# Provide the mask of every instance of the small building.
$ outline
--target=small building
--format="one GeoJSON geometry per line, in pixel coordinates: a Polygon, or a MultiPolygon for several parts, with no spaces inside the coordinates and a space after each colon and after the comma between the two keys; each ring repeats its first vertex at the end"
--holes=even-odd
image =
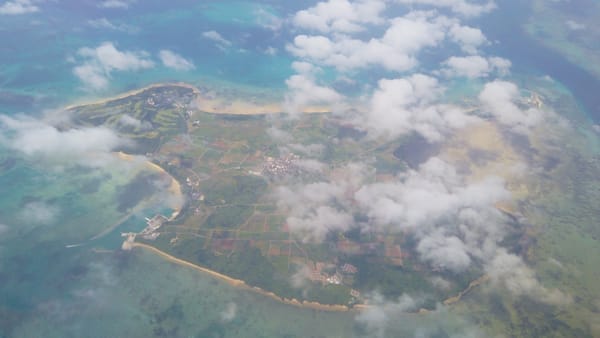
{"type": "Polygon", "coordinates": [[[336,285],[340,285],[342,281],[342,278],[336,274],[327,278],[326,281],[327,283],[336,285]]]}
{"type": "Polygon", "coordinates": [[[351,264],[347,263],[341,267],[342,272],[348,274],[355,274],[358,272],[358,268],[351,264]]]}

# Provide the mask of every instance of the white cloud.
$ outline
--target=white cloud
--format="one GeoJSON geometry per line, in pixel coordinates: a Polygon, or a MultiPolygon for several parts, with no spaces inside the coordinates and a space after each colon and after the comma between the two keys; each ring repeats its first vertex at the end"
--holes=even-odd
{"type": "Polygon", "coordinates": [[[293,75],[285,81],[288,89],[284,101],[284,107],[285,111],[291,114],[296,114],[303,111],[307,108],[317,106],[331,109],[340,104],[343,98],[343,96],[332,89],[328,87],[322,86],[316,83],[316,78],[315,74],[321,70],[308,63],[300,62],[296,62],[292,65],[299,74],[293,75]]]}
{"type": "Polygon", "coordinates": [[[304,265],[303,265],[299,267],[299,269],[291,276],[290,280],[292,287],[296,288],[297,289],[303,289],[310,285],[310,282],[311,270],[308,266],[304,265]]]}
{"type": "Polygon", "coordinates": [[[366,328],[370,336],[379,337],[386,337],[386,329],[390,325],[390,321],[396,320],[399,316],[408,311],[416,311],[420,305],[422,303],[409,295],[404,294],[398,298],[395,302],[389,301],[379,294],[372,294],[369,300],[370,306],[361,312],[356,317],[356,321],[366,326],[366,328]]]}
{"type": "Polygon", "coordinates": [[[291,150],[297,153],[308,156],[316,157],[320,156],[324,152],[325,148],[326,147],[321,144],[308,144],[306,145],[302,144],[292,143],[287,145],[291,150]]]}
{"type": "MultiPolygon", "coordinates": [[[[363,91],[373,93],[362,98],[365,108],[358,105],[346,115],[336,114],[369,132],[369,136],[393,139],[418,132],[430,142],[439,142],[455,131],[482,119],[466,113],[459,107],[442,103],[444,88],[435,77],[422,74],[411,74],[395,78],[393,73],[410,71],[418,66],[420,52],[455,43],[467,56],[447,56],[442,69],[431,73],[451,76],[473,78],[489,77],[508,74],[512,63],[504,58],[483,56],[482,50],[491,43],[479,28],[462,25],[459,19],[442,15],[435,11],[411,11],[401,17],[387,18],[384,9],[394,3],[440,8],[467,17],[475,17],[491,11],[497,6],[492,1],[444,0],[396,0],[385,3],[364,1],[328,0],[295,14],[293,24],[301,31],[285,48],[300,61],[294,64],[295,75],[288,79],[288,104],[297,107],[307,106],[315,98],[334,102],[343,108],[349,107],[348,98],[319,81],[320,67],[338,71],[338,76],[354,76],[356,70],[384,70],[389,78],[379,79],[373,91],[373,83],[366,83],[363,91]],[[380,10],[359,12],[357,5],[379,4],[380,10]],[[366,30],[374,25],[382,25],[376,29],[366,30]]],[[[322,240],[330,230],[345,230],[358,225],[363,229],[399,232],[410,231],[416,242],[416,253],[419,259],[433,268],[456,273],[475,267],[483,269],[490,275],[494,284],[508,289],[519,296],[528,294],[553,304],[569,302],[569,298],[558,291],[543,287],[519,257],[508,253],[500,246],[509,230],[506,216],[496,209],[496,205],[511,198],[503,179],[492,174],[474,181],[444,159],[433,157],[417,169],[401,173],[395,178],[367,184],[368,170],[357,170],[352,183],[336,178],[329,181],[280,187],[274,196],[281,210],[289,215],[287,222],[291,230],[306,240],[322,240]],[[357,214],[363,216],[360,222],[353,218],[357,214]]],[[[485,85],[478,97],[483,113],[493,116],[499,123],[518,130],[526,130],[540,121],[542,116],[540,110],[525,108],[516,85],[502,81],[494,81],[485,85]]],[[[358,319],[376,331],[390,322],[392,311],[383,310],[386,306],[375,306],[358,319]]],[[[291,135],[272,132],[282,142],[293,142],[291,135]]],[[[301,269],[296,276],[301,286],[307,271],[301,269]]],[[[391,306],[405,303],[414,309],[416,302],[391,302],[391,306]]],[[[448,282],[436,280],[440,287],[449,287],[448,282]]]]}
{"type": "MultiPolygon", "coordinates": [[[[161,177],[151,183],[154,185],[156,191],[155,196],[158,197],[157,201],[160,205],[164,205],[173,210],[181,210],[185,203],[185,196],[172,189],[173,178],[169,175],[162,175],[161,177]]],[[[140,159],[144,161],[148,161],[147,158],[142,156],[140,159]]]]}
{"type": "Polygon", "coordinates": [[[134,129],[141,130],[150,130],[152,127],[151,123],[150,123],[146,121],[142,121],[131,116],[126,114],[121,116],[118,122],[121,126],[129,127],[133,127],[134,129]]]}
{"type": "Polygon", "coordinates": [[[32,202],[25,205],[20,211],[19,215],[22,221],[28,223],[35,225],[48,225],[54,223],[59,215],[60,211],[58,207],[42,202],[32,202]]]}
{"type": "Polygon", "coordinates": [[[383,18],[379,15],[386,8],[385,1],[379,0],[360,0],[352,2],[347,0],[327,0],[319,3],[313,7],[297,12],[293,18],[293,22],[296,27],[325,33],[334,32],[352,33],[364,30],[363,24],[378,24],[383,22],[383,18]]]}
{"type": "Polygon", "coordinates": [[[392,337],[410,337],[421,338],[442,336],[456,338],[476,338],[486,336],[478,328],[479,326],[470,323],[463,318],[450,313],[447,308],[439,304],[425,315],[417,314],[426,298],[404,294],[396,299],[387,299],[378,293],[367,295],[369,306],[358,314],[355,319],[363,328],[362,336],[375,338],[392,337]],[[416,316],[422,319],[415,320],[416,316]]]}
{"type": "Polygon", "coordinates": [[[154,67],[154,62],[149,59],[148,53],[141,51],[119,51],[112,42],[105,42],[94,48],[80,48],[77,53],[79,57],[83,59],[83,63],[77,66],[73,70],[74,74],[90,88],[96,90],[105,89],[108,85],[111,74],[115,71],[137,71],[154,67]]]}
{"type": "Polygon", "coordinates": [[[416,74],[405,78],[390,80],[386,79],[380,80],[377,88],[370,99],[369,109],[365,117],[367,122],[363,123],[372,136],[393,138],[413,132],[417,132],[431,142],[440,142],[450,130],[461,128],[479,119],[467,115],[458,107],[435,104],[443,89],[435,78],[420,74],[416,74]]]}
{"type": "Polygon", "coordinates": [[[463,26],[456,24],[451,27],[449,34],[452,40],[460,45],[463,51],[469,54],[477,54],[479,47],[488,43],[487,39],[480,29],[475,28],[467,26],[463,26]]]}
{"type": "Polygon", "coordinates": [[[195,65],[190,61],[179,55],[171,51],[167,50],[161,50],[159,53],[159,57],[164,66],[180,71],[185,71],[194,69],[195,65]]]}
{"type": "Polygon", "coordinates": [[[475,17],[490,12],[496,8],[494,1],[488,0],[474,3],[468,0],[394,0],[398,3],[407,4],[419,4],[443,8],[447,8],[456,13],[468,17],[475,17]]]}
{"type": "Polygon", "coordinates": [[[0,116],[0,125],[5,132],[11,135],[6,141],[8,146],[29,156],[52,162],[60,162],[66,160],[76,161],[85,165],[98,164],[103,154],[105,155],[117,148],[129,142],[121,138],[112,130],[102,127],[89,127],[78,129],[61,130],[41,120],[27,117],[15,117],[0,116]]]}
{"type": "Polygon", "coordinates": [[[438,230],[424,238],[418,243],[417,250],[422,260],[431,264],[437,267],[452,271],[460,272],[466,270],[472,263],[467,246],[461,239],[453,235],[449,236],[443,233],[443,230],[438,230]]]}
{"type": "Polygon", "coordinates": [[[569,29],[574,31],[586,29],[586,25],[572,20],[568,20],[567,22],[566,20],[566,24],[569,29]]]}
{"type": "Polygon", "coordinates": [[[345,231],[351,228],[353,224],[353,219],[352,215],[344,211],[337,210],[334,208],[327,206],[320,206],[315,209],[311,210],[300,217],[291,216],[287,220],[290,230],[299,234],[304,234],[304,240],[314,240],[321,241],[324,239],[328,232],[338,230],[345,231]]]}
{"type": "Polygon", "coordinates": [[[319,161],[312,159],[300,159],[295,162],[295,165],[299,168],[305,171],[310,172],[314,172],[316,173],[321,172],[326,168],[326,164],[323,163],[319,161]]]}
{"type": "Polygon", "coordinates": [[[286,112],[294,114],[302,111],[306,108],[313,106],[326,106],[328,107],[341,101],[342,96],[333,89],[316,84],[314,78],[306,75],[296,74],[285,81],[288,88],[288,92],[286,95],[284,104],[286,112]]]}
{"type": "Polygon", "coordinates": [[[486,58],[478,55],[473,56],[459,57],[452,56],[443,63],[446,68],[442,70],[442,73],[448,76],[474,78],[487,77],[493,74],[497,74],[502,76],[508,74],[512,63],[508,60],[503,58],[495,57],[486,58]]]}
{"type": "Polygon", "coordinates": [[[100,19],[89,20],[88,23],[91,27],[98,29],[105,29],[118,31],[132,33],[139,31],[137,28],[129,25],[123,24],[116,24],[112,22],[106,18],[98,18],[100,19]]]}
{"type": "Polygon", "coordinates": [[[274,126],[271,126],[268,130],[267,128],[267,133],[275,142],[280,143],[286,143],[292,141],[292,135],[286,131],[278,128],[274,126]]]}
{"type": "Polygon", "coordinates": [[[490,114],[494,117],[501,123],[512,128],[516,131],[525,132],[530,128],[539,123],[542,119],[542,112],[534,108],[522,109],[516,103],[520,98],[519,88],[514,84],[510,82],[496,80],[485,85],[479,96],[479,99],[485,112],[490,114]]]}
{"type": "Polygon", "coordinates": [[[369,168],[360,164],[349,164],[336,170],[336,180],[329,182],[320,182],[302,185],[282,186],[277,188],[273,197],[276,201],[279,209],[289,215],[287,222],[293,232],[308,241],[322,241],[329,232],[335,230],[349,230],[354,224],[353,214],[350,201],[346,198],[359,188],[364,178],[370,174],[369,168]]]}
{"type": "Polygon", "coordinates": [[[356,192],[355,199],[377,226],[390,226],[400,229],[419,227],[424,224],[431,224],[449,214],[455,213],[463,208],[487,207],[510,196],[504,187],[504,183],[500,178],[494,177],[475,183],[465,185],[454,167],[438,158],[434,157],[430,159],[420,167],[418,171],[410,171],[400,177],[401,181],[393,182],[377,183],[364,186],[356,192]]]}
{"type": "Polygon", "coordinates": [[[237,304],[232,302],[228,303],[226,308],[221,312],[221,320],[224,322],[229,322],[233,321],[236,317],[237,313],[237,304]]]}
{"type": "Polygon", "coordinates": [[[73,71],[76,76],[88,86],[88,88],[98,90],[103,89],[108,87],[109,83],[108,75],[98,66],[91,64],[84,64],[74,68],[73,71]]]}
{"type": "Polygon", "coordinates": [[[272,56],[277,55],[278,51],[278,49],[274,47],[270,46],[264,50],[265,55],[266,54],[272,56]]]}
{"type": "Polygon", "coordinates": [[[555,305],[564,305],[572,302],[571,297],[556,289],[550,289],[545,287],[537,280],[533,271],[527,267],[520,257],[509,253],[505,249],[500,249],[497,254],[486,267],[486,271],[495,285],[504,287],[517,297],[523,296],[530,297],[539,301],[555,305]]]}
{"type": "Polygon", "coordinates": [[[287,219],[290,230],[301,236],[305,240],[311,240],[322,241],[330,230],[342,230],[349,229],[353,224],[352,216],[346,212],[329,206],[334,204],[335,200],[340,200],[343,193],[343,188],[335,184],[331,183],[320,182],[303,186],[291,187],[279,187],[275,194],[279,208],[288,211],[290,216],[287,219]]]}
{"type": "Polygon", "coordinates": [[[217,43],[217,45],[221,48],[225,48],[226,46],[230,46],[232,43],[228,40],[224,38],[221,34],[216,31],[212,30],[213,31],[207,31],[202,33],[202,36],[217,43]]]}
{"type": "Polygon", "coordinates": [[[104,0],[98,4],[98,7],[102,8],[121,9],[127,9],[133,2],[134,4],[134,0],[104,0]]]}
{"type": "Polygon", "coordinates": [[[284,20],[277,16],[269,12],[262,8],[259,8],[253,12],[256,20],[258,24],[264,28],[269,29],[275,31],[279,30],[283,26],[284,20]]]}
{"type": "Polygon", "coordinates": [[[0,15],[16,15],[29,13],[38,12],[40,7],[36,6],[33,1],[29,0],[14,0],[12,1],[8,1],[1,5],[0,6],[0,15]]]}
{"type": "Polygon", "coordinates": [[[417,247],[421,260],[436,268],[457,272],[463,271],[471,266],[474,258],[485,261],[491,257],[504,235],[504,231],[501,214],[493,207],[498,202],[510,198],[510,193],[505,189],[503,180],[497,177],[491,176],[469,184],[456,171],[454,167],[438,158],[433,157],[420,167],[418,171],[413,170],[400,175],[396,181],[376,183],[364,185],[354,194],[354,198],[361,212],[369,217],[369,222],[373,227],[388,229],[395,232],[403,232],[411,228],[418,242],[417,247]]]}
{"type": "Polygon", "coordinates": [[[1,236],[5,233],[9,231],[10,229],[7,225],[0,223],[0,236],[1,236]]]}
{"type": "Polygon", "coordinates": [[[362,40],[339,34],[329,37],[321,35],[309,35],[301,34],[295,37],[293,43],[287,45],[288,51],[298,58],[312,62],[318,65],[323,65],[335,67],[339,70],[346,71],[374,66],[381,67],[387,70],[400,72],[409,70],[418,65],[417,55],[424,49],[439,46],[448,36],[464,49],[473,50],[484,42],[485,38],[473,33],[479,31],[468,27],[460,26],[457,20],[438,15],[434,12],[411,12],[404,16],[392,19],[384,34],[380,38],[373,37],[366,40],[362,40]]]}
{"type": "Polygon", "coordinates": [[[83,57],[91,59],[91,61],[95,61],[106,70],[118,70],[122,71],[133,70],[137,70],[154,67],[154,63],[148,59],[147,60],[148,54],[145,52],[133,52],[127,51],[123,52],[118,50],[112,42],[105,42],[95,48],[83,48],[78,51],[78,54],[83,57]]]}
{"type": "Polygon", "coordinates": [[[429,278],[429,282],[435,287],[440,290],[448,291],[452,287],[452,283],[443,278],[439,276],[436,276],[429,278]]]}

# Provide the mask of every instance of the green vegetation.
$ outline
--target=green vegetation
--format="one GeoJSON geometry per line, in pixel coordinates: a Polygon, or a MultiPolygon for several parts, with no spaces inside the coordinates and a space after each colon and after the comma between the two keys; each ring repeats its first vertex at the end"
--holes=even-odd
{"type": "Polygon", "coordinates": [[[185,112],[181,107],[192,99],[193,94],[191,89],[177,86],[166,86],[157,88],[150,88],[137,95],[126,98],[114,100],[105,103],[81,106],[73,108],[75,124],[80,125],[103,125],[119,132],[122,136],[127,137],[135,141],[135,145],[126,147],[122,150],[127,152],[140,153],[152,152],[158,149],[166,140],[187,130],[185,112]]]}
{"type": "Polygon", "coordinates": [[[352,302],[352,297],[350,294],[350,288],[346,286],[342,285],[326,285],[324,286],[314,286],[308,290],[307,294],[307,298],[312,299],[318,300],[319,303],[324,304],[333,304],[331,305],[340,304],[348,304],[352,302]]]}
{"type": "Polygon", "coordinates": [[[255,176],[218,176],[203,183],[203,190],[206,196],[206,204],[212,206],[223,204],[254,204],[263,195],[267,187],[267,183],[263,178],[255,176]]]}
{"type": "Polygon", "coordinates": [[[208,218],[205,223],[208,228],[237,228],[247,220],[254,212],[254,208],[250,206],[230,205],[228,206],[218,207],[214,209],[214,211],[208,218]]]}
{"type": "MultiPolygon", "coordinates": [[[[376,260],[382,269],[373,269],[374,264],[365,263],[359,266],[360,273],[353,278],[346,276],[346,285],[323,285],[312,283],[304,290],[291,288],[290,277],[297,270],[289,268],[301,262],[308,265],[323,262],[330,264],[338,255],[334,245],[345,236],[335,233],[329,234],[325,243],[300,243],[290,234],[286,223],[287,215],[278,210],[276,202],[268,197],[277,185],[271,177],[256,175],[262,171],[267,157],[277,158],[288,151],[281,152],[281,145],[269,135],[268,130],[272,125],[291,135],[298,143],[314,147],[310,150],[299,149],[296,153],[301,157],[307,156],[305,151],[325,164],[325,172],[319,173],[299,172],[295,178],[299,182],[316,182],[328,179],[329,171],[353,161],[375,159],[379,171],[393,173],[402,167],[402,162],[394,156],[393,151],[397,145],[355,141],[364,136],[362,132],[346,127],[340,127],[335,119],[325,114],[307,114],[295,121],[284,119],[277,121],[268,120],[263,116],[218,115],[198,112],[188,113],[185,103],[193,99],[192,90],[175,86],[165,86],[146,90],[137,95],[100,104],[75,108],[76,123],[82,125],[104,125],[116,130],[123,136],[136,141],[136,147],[124,151],[143,154],[150,153],[151,158],[182,183],[195,182],[181,185],[188,197],[188,206],[172,224],[163,226],[161,235],[156,241],[148,243],[174,255],[273,292],[282,297],[312,300],[327,304],[348,304],[351,300],[350,289],[380,288],[386,295],[397,295],[404,291],[423,290],[416,285],[430,285],[415,271],[405,271],[387,265],[381,251],[370,259],[376,260]],[[341,139],[334,142],[330,137],[339,133],[341,139]]],[[[120,188],[119,204],[121,211],[129,209],[153,190],[152,177],[139,175],[129,184],[120,188]]],[[[349,233],[357,244],[377,241],[375,236],[349,233]]],[[[85,188],[91,191],[95,189],[94,182],[88,182],[85,188]]],[[[336,268],[322,271],[330,276],[336,273],[336,268]]]]}
{"type": "MultiPolygon", "coordinates": [[[[387,297],[395,298],[405,293],[428,296],[425,307],[434,308],[437,303],[457,294],[484,273],[480,267],[458,275],[432,271],[415,258],[416,239],[408,234],[389,233],[385,231],[361,233],[359,227],[345,232],[330,232],[323,243],[304,241],[289,230],[286,210],[279,210],[274,192],[280,183],[295,185],[339,179],[339,169],[352,162],[365,162],[375,167],[377,175],[368,179],[384,182],[387,178],[422,162],[421,153],[433,154],[440,149],[429,149],[421,140],[410,137],[392,142],[366,140],[362,131],[341,124],[335,117],[327,114],[304,115],[293,121],[277,117],[220,115],[188,110],[185,103],[194,99],[190,89],[167,86],[148,90],[138,95],[101,104],[76,108],[77,123],[81,125],[105,125],[118,130],[121,135],[136,141],[136,146],[124,151],[145,154],[179,180],[187,197],[187,205],[176,220],[163,226],[158,240],[145,242],[173,255],[246,282],[282,297],[315,301],[325,304],[348,304],[353,301],[349,290],[364,292],[377,290],[387,297]],[[322,162],[322,170],[314,172],[293,169],[280,177],[267,171],[268,164],[277,163],[284,166],[287,152],[292,152],[301,159],[315,159],[322,162]],[[290,281],[298,266],[310,270],[313,281],[307,280],[302,289],[292,288],[290,281]],[[435,289],[430,280],[432,276],[442,276],[451,286],[447,289],[435,289]],[[271,137],[269,129],[274,126],[297,144],[271,137]],[[341,272],[341,265],[348,262],[358,268],[356,273],[341,272]],[[340,286],[325,281],[332,276],[341,279],[340,286]],[[401,252],[402,258],[388,252],[401,252]]],[[[560,181],[562,191],[583,200],[570,212],[554,207],[569,218],[559,220],[564,224],[573,224],[578,219],[576,214],[586,214],[586,221],[597,219],[592,203],[600,197],[590,191],[583,191],[575,179],[560,181]]],[[[154,189],[151,177],[137,177],[131,183],[120,188],[120,211],[127,210],[154,189]]],[[[522,241],[524,227],[517,224],[509,233],[503,245],[515,252],[528,252],[530,242],[522,241]]],[[[581,230],[566,233],[547,232],[548,241],[557,241],[561,238],[573,241],[573,251],[580,243],[581,230]]],[[[502,317],[512,318],[525,308],[496,302],[494,306],[502,317]]],[[[567,163],[579,166],[584,163],[557,157],[549,171],[558,171],[567,163]]],[[[588,268],[597,263],[595,259],[586,259],[578,252],[578,267],[588,268]]],[[[597,227],[587,221],[580,226],[597,239],[597,227]]],[[[95,182],[89,181],[84,188],[87,192],[97,189],[95,182]]],[[[574,283],[574,281],[545,278],[552,283],[574,283]]],[[[553,247],[543,246],[557,258],[563,260],[553,247]]],[[[592,168],[586,174],[589,183],[598,168],[592,168]]],[[[370,221],[357,213],[356,224],[370,221]]],[[[475,291],[464,297],[469,301],[478,297],[475,291]]],[[[552,275],[552,267],[546,266],[541,271],[552,275]]],[[[541,327],[530,333],[547,333],[541,327]]],[[[597,290],[590,287],[586,294],[590,296],[597,290]]],[[[584,275],[586,284],[595,276],[584,275]]],[[[557,332],[567,333],[558,324],[557,332]]],[[[588,243],[585,248],[594,247],[588,243]]]]}
{"type": "Polygon", "coordinates": [[[395,298],[400,296],[404,293],[416,293],[420,292],[429,293],[433,292],[431,284],[424,279],[419,273],[402,268],[389,266],[382,264],[376,264],[367,257],[363,256],[356,256],[348,260],[360,270],[356,277],[356,287],[365,290],[377,290],[387,297],[395,298]]]}

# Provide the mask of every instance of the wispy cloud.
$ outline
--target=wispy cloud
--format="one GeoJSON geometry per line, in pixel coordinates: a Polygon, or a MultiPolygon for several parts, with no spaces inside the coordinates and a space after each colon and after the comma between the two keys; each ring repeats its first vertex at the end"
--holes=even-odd
{"type": "Polygon", "coordinates": [[[513,130],[526,133],[532,127],[540,123],[544,115],[541,111],[536,108],[528,108],[524,109],[520,108],[517,102],[521,98],[518,86],[513,83],[505,81],[496,80],[486,84],[480,94],[479,99],[485,112],[490,114],[494,117],[501,123],[512,128],[513,130]]]}
{"type": "Polygon", "coordinates": [[[474,3],[468,0],[395,0],[396,2],[404,4],[422,5],[443,8],[447,8],[456,13],[468,17],[475,17],[490,12],[496,8],[496,5],[494,1],[486,1],[482,3],[474,3]]]}
{"type": "Polygon", "coordinates": [[[348,197],[362,185],[365,178],[372,175],[371,168],[359,163],[351,163],[337,170],[336,180],[311,183],[307,184],[297,184],[286,186],[280,186],[275,192],[274,196],[279,208],[288,214],[287,222],[291,230],[307,241],[322,241],[330,231],[342,231],[349,230],[354,224],[352,201],[348,197]]]}
{"type": "Polygon", "coordinates": [[[23,222],[30,223],[36,225],[48,225],[54,223],[57,219],[60,213],[60,209],[57,207],[47,203],[43,202],[32,202],[25,205],[22,209],[19,214],[20,217],[23,222]]]}
{"type": "Polygon", "coordinates": [[[486,266],[486,271],[489,275],[496,286],[501,286],[507,289],[514,295],[519,297],[526,296],[548,304],[557,305],[564,305],[569,304],[573,301],[572,297],[556,289],[548,288],[542,285],[536,278],[534,273],[523,261],[520,257],[510,253],[502,248],[486,266]]]}
{"type": "Polygon", "coordinates": [[[221,320],[224,322],[230,322],[234,320],[236,318],[238,309],[237,308],[237,304],[233,302],[229,302],[226,307],[221,313],[221,320]]]}
{"type": "Polygon", "coordinates": [[[173,52],[169,50],[161,50],[159,53],[159,57],[164,66],[171,68],[178,71],[185,71],[194,69],[195,65],[191,61],[186,59],[180,55],[173,52]]]}
{"type": "Polygon", "coordinates": [[[425,315],[416,315],[426,299],[423,297],[404,294],[394,299],[388,299],[375,292],[367,295],[370,306],[358,314],[355,318],[361,330],[361,336],[377,338],[390,337],[451,337],[474,338],[486,336],[480,329],[478,325],[471,323],[455,314],[450,313],[447,308],[439,304],[435,309],[430,311],[425,315]]]}
{"type": "Polygon", "coordinates": [[[461,25],[458,20],[431,12],[413,11],[403,16],[390,19],[386,29],[382,35],[376,37],[370,32],[361,39],[357,38],[350,34],[331,34],[321,35],[299,34],[294,39],[287,47],[288,51],[298,58],[320,65],[332,66],[342,71],[347,71],[372,67],[382,68],[389,71],[402,72],[413,69],[419,64],[417,56],[425,49],[439,47],[444,41],[451,41],[457,44],[463,49],[474,50],[486,41],[485,36],[477,29],[461,25]]]}
{"type": "Polygon", "coordinates": [[[207,39],[211,40],[217,43],[217,46],[222,49],[224,49],[232,45],[231,41],[230,41],[226,39],[219,33],[216,31],[212,30],[210,31],[206,31],[202,33],[202,36],[207,39]]]}
{"type": "Polygon", "coordinates": [[[0,223],[0,236],[2,236],[2,235],[10,230],[10,228],[5,224],[0,223]]]}
{"type": "Polygon", "coordinates": [[[366,326],[368,336],[373,337],[386,337],[386,329],[390,326],[390,321],[397,320],[398,316],[405,312],[418,310],[418,306],[420,306],[420,301],[410,296],[405,294],[399,297],[397,301],[389,301],[379,294],[375,293],[370,298],[371,306],[356,316],[356,320],[360,323],[366,326]]]}
{"type": "Polygon", "coordinates": [[[262,8],[258,8],[258,9],[254,11],[254,15],[258,24],[265,28],[275,31],[279,30],[283,26],[284,20],[277,16],[269,12],[262,8]]]}
{"type": "Polygon", "coordinates": [[[381,14],[386,7],[385,1],[379,0],[365,0],[359,1],[337,0],[330,0],[321,2],[310,8],[297,12],[293,18],[294,25],[301,28],[326,33],[330,32],[349,33],[359,32],[364,29],[363,24],[378,24],[383,22],[384,20],[381,14]]]}
{"type": "Polygon", "coordinates": [[[91,27],[99,29],[104,29],[117,31],[130,33],[134,33],[139,30],[138,28],[130,25],[124,24],[116,24],[112,22],[106,18],[98,18],[100,19],[89,20],[87,24],[91,27]]]}
{"type": "Polygon", "coordinates": [[[122,9],[126,9],[136,1],[134,0],[103,0],[105,1],[101,1],[98,5],[99,8],[103,8],[122,9]]]}
{"type": "Polygon", "coordinates": [[[311,64],[303,62],[295,62],[292,67],[299,73],[292,76],[286,80],[286,84],[288,91],[285,97],[284,108],[288,113],[295,114],[301,112],[310,107],[318,107],[323,106],[327,109],[333,109],[343,101],[343,96],[334,90],[325,86],[318,84],[317,81],[316,73],[320,72],[320,68],[311,66],[311,64]]]}
{"type": "Polygon", "coordinates": [[[494,75],[504,76],[508,74],[512,63],[508,60],[503,58],[495,57],[486,58],[478,55],[471,55],[473,56],[459,57],[452,56],[443,63],[447,67],[441,71],[442,73],[447,76],[474,78],[487,77],[494,75]]]}
{"type": "Polygon", "coordinates": [[[8,1],[1,5],[0,6],[0,15],[16,15],[37,12],[41,9],[31,0],[14,0],[12,1],[8,1]]]}
{"type": "Polygon", "coordinates": [[[364,120],[362,124],[372,136],[392,139],[415,132],[420,134],[430,142],[441,142],[449,132],[462,128],[480,120],[475,117],[464,113],[461,108],[439,102],[443,93],[444,88],[436,78],[422,74],[414,74],[404,78],[380,80],[377,88],[373,93],[368,104],[369,110],[358,119],[364,120]]]}
{"type": "Polygon", "coordinates": [[[112,42],[105,42],[94,48],[82,48],[76,53],[82,62],[73,69],[74,74],[91,89],[96,90],[104,89],[108,87],[111,74],[116,71],[138,71],[154,67],[154,63],[147,52],[143,51],[119,51],[112,42]]]}
{"type": "Polygon", "coordinates": [[[567,20],[566,22],[566,26],[571,30],[575,31],[582,30],[586,28],[586,25],[582,23],[572,20],[567,20]]]}
{"type": "Polygon", "coordinates": [[[5,138],[3,142],[7,146],[33,159],[54,163],[63,164],[70,162],[78,163],[89,166],[101,165],[104,160],[109,157],[109,153],[120,146],[128,144],[128,141],[123,139],[110,129],[102,127],[90,127],[75,129],[61,130],[44,120],[24,116],[12,117],[0,115],[0,130],[10,136],[5,138]]]}

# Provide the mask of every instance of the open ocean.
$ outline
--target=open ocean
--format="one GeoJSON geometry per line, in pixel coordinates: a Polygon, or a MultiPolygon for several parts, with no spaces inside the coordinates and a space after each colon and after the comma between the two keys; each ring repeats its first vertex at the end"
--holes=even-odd
{"type": "MultiPolygon", "coordinates": [[[[0,158],[16,158],[12,169],[0,174],[0,337],[146,337],[150,336],[241,337],[344,337],[361,336],[353,314],[325,313],[291,307],[254,294],[238,290],[194,271],[176,266],[154,255],[141,251],[123,253],[119,249],[122,241],[119,232],[144,228],[144,217],[163,204],[144,206],[113,232],[95,241],[87,241],[125,216],[116,207],[116,188],[131,179],[131,175],[107,168],[91,171],[76,167],[48,168],[28,161],[6,149],[0,149],[0,158]],[[80,243],[85,245],[69,248],[65,246],[80,243]],[[84,186],[90,191],[81,193],[84,186]]],[[[271,29],[311,1],[298,1],[288,4],[281,1],[233,1],[145,0],[136,2],[134,10],[98,10],[97,1],[68,0],[47,4],[40,13],[0,18],[0,113],[10,115],[22,113],[34,115],[75,102],[114,95],[124,91],[163,81],[184,81],[223,95],[240,96],[267,102],[281,101],[285,93],[285,81],[292,73],[292,58],[284,51],[294,32],[277,33],[271,29]],[[109,87],[99,91],[88,91],[72,71],[81,60],[78,49],[95,47],[110,40],[121,50],[146,51],[154,60],[161,49],[169,49],[193,61],[195,69],[183,72],[169,69],[158,64],[152,69],[129,72],[112,72],[109,87]],[[219,42],[206,38],[204,32],[217,31],[225,41],[219,42]],[[94,28],[108,19],[114,27],[94,28]]],[[[491,39],[500,41],[496,53],[513,61],[513,72],[527,71],[531,74],[549,75],[570,89],[595,123],[600,122],[600,81],[554,53],[538,48],[525,48],[533,42],[518,33],[519,22],[527,16],[514,16],[500,8],[482,29],[491,39]],[[516,21],[509,31],[500,25],[509,15],[516,21]],[[538,62],[543,52],[546,62],[538,62]]],[[[426,319],[407,315],[399,319],[408,335],[426,319]]]]}

